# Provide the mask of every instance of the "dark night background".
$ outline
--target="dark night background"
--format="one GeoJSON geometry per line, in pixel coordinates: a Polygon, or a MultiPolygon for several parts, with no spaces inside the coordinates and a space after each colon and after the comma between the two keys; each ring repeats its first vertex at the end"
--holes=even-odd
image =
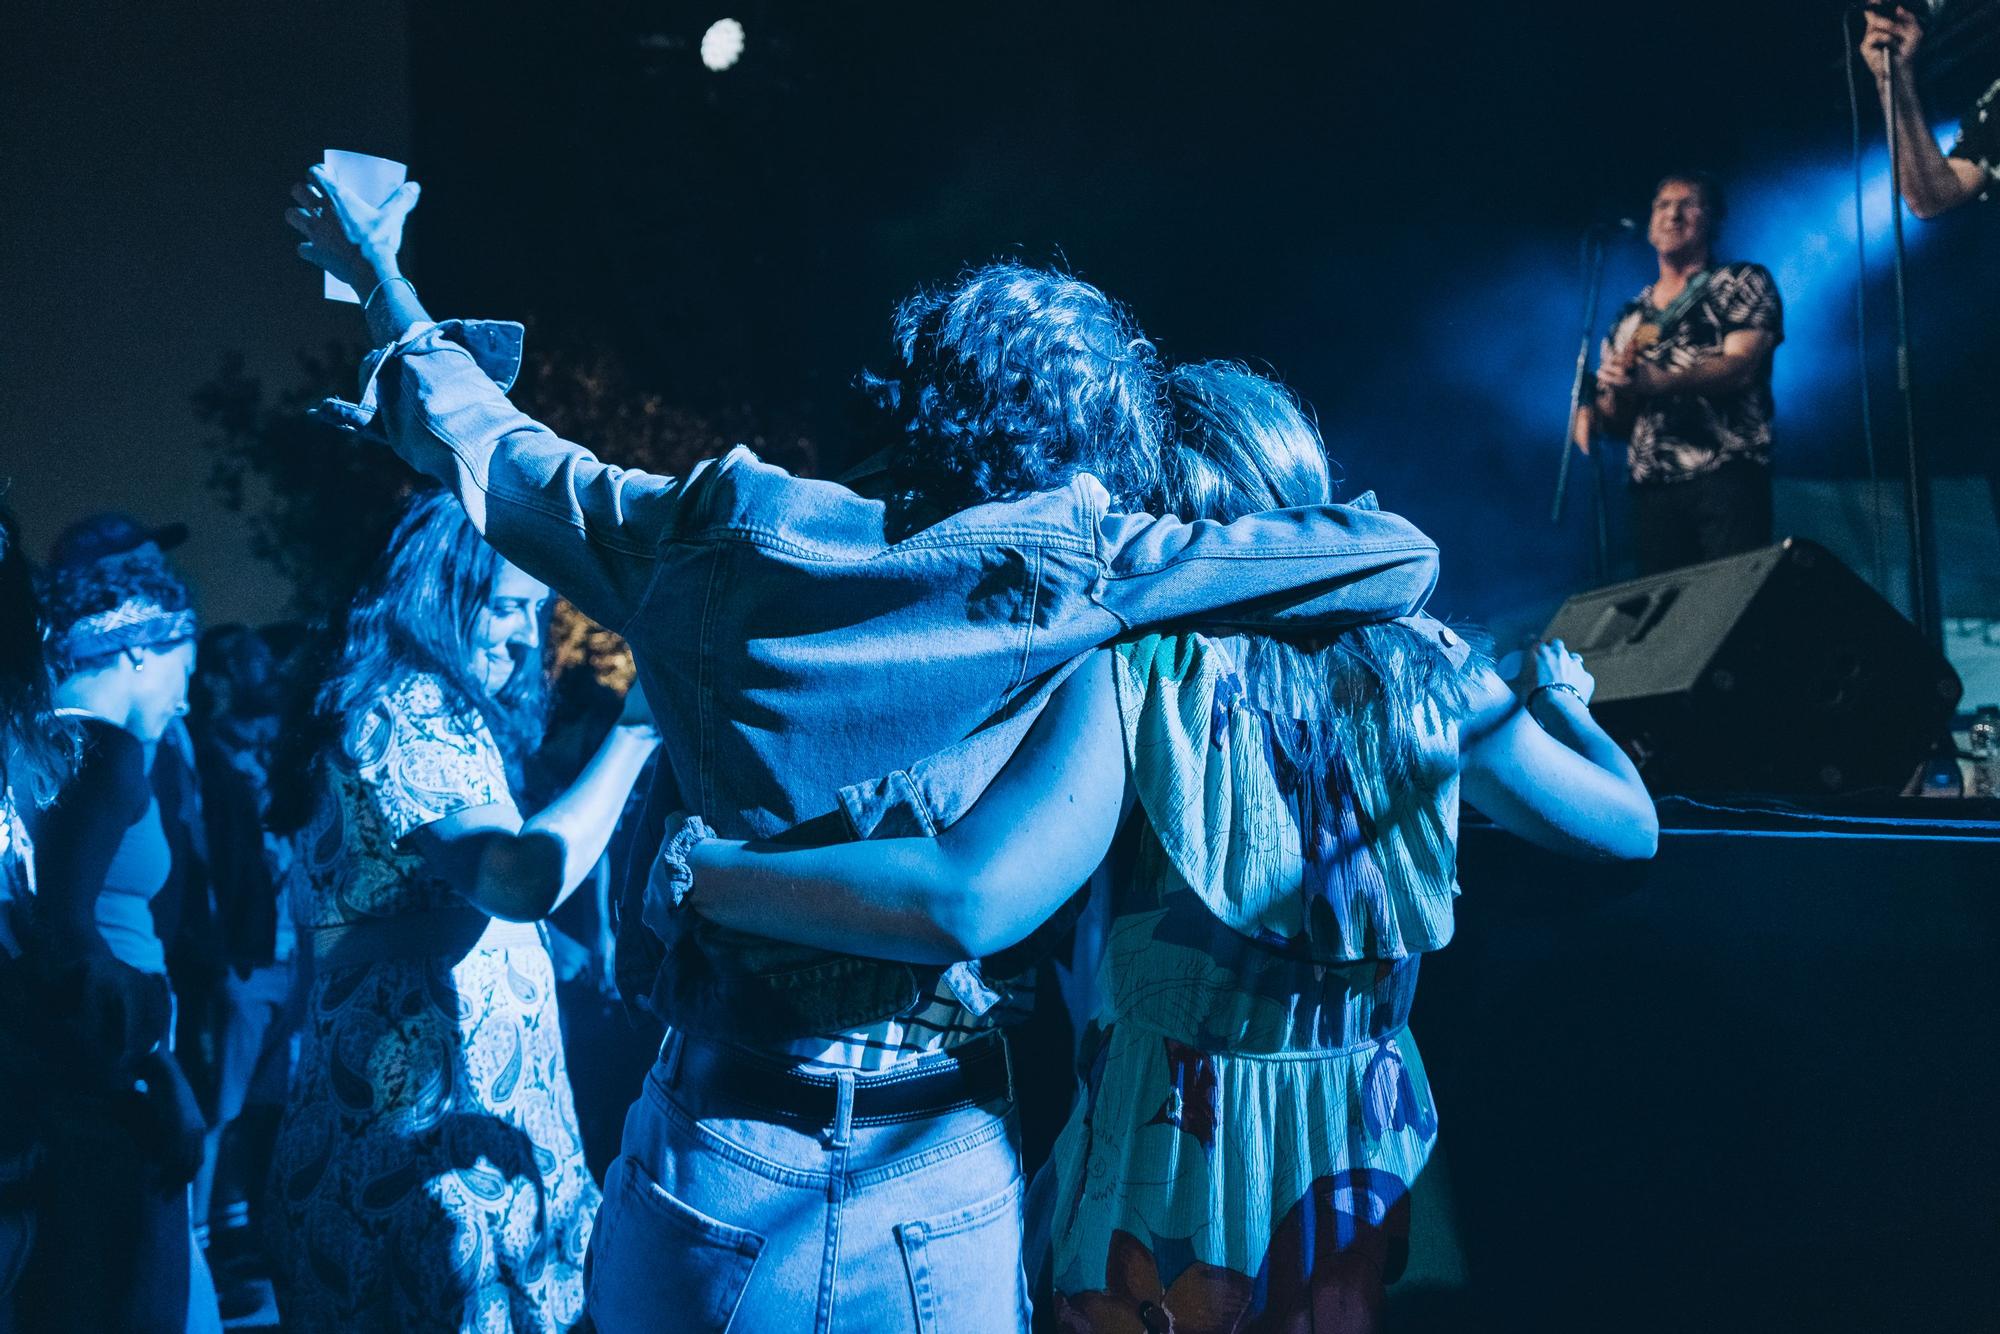
{"type": "MultiPolygon", "coordinates": [[[[1126,301],[1170,357],[1236,356],[1278,372],[1313,405],[1348,479],[1423,522],[1445,546],[1441,610],[1513,626],[1590,581],[1587,493],[1579,489],[1559,530],[1546,521],[1579,306],[1576,240],[1590,221],[1642,213],[1653,179],[1676,164],[1711,166],[1734,187],[1722,251],[1771,265],[1788,301],[1788,340],[1778,353],[1780,526],[1827,538],[1897,593],[1901,528],[1888,529],[1882,570],[1859,531],[1819,531],[1867,507],[1822,483],[1866,477],[1855,374],[1852,190],[1840,6],[1822,0],[1387,7],[1191,3],[945,6],[909,3],[361,3],[335,5],[27,6],[10,11],[6,87],[4,474],[34,547],[77,514],[108,505],[196,522],[185,558],[210,618],[274,616],[286,594],[204,486],[210,460],[189,397],[233,350],[274,390],[295,381],[294,354],[357,333],[352,309],[322,303],[278,216],[287,184],[328,144],[408,159],[427,192],[411,228],[409,266],[434,311],[528,318],[544,344],[610,353],[625,385],[777,437],[812,436],[825,472],[845,456],[843,386],[880,351],[896,297],[992,255],[1060,259],[1126,301]],[[711,75],[693,49],[707,23],[728,12],[744,21],[750,45],[736,69],[711,75]]],[[[2000,238],[1988,206],[1910,229],[1919,420],[1941,475],[1982,467],[2000,238]]],[[[1880,119],[1864,86],[1877,439],[1885,478],[1897,477],[1880,119]]],[[[1944,495],[1948,612],[1993,617],[2000,544],[1972,486],[1944,495]]],[[[1650,252],[1629,240],[1612,251],[1605,312],[1649,277],[1650,252]]]]}
{"type": "MultiPolygon", "coordinates": [[[[71,518],[113,506],[195,527],[180,554],[209,622],[277,618],[291,593],[208,483],[215,456],[194,398],[233,354],[275,394],[301,383],[300,354],[361,337],[354,308],[326,303],[281,219],[287,188],[329,145],[405,159],[426,189],[410,229],[408,269],[436,314],[508,317],[636,403],[646,396],[834,471],[848,454],[846,384],[885,351],[890,308],[909,289],[995,255],[1062,261],[1126,301],[1170,358],[1238,357],[1279,374],[1313,406],[1352,488],[1372,487],[1440,539],[1445,563],[1434,610],[1516,632],[1592,581],[1586,472],[1559,528],[1547,522],[1580,307],[1577,242],[1588,224],[1643,211],[1662,172],[1705,165],[1733,187],[1721,254],[1769,264],[1786,299],[1788,336],[1777,354],[1779,529],[1825,540],[1893,598],[1902,590],[1885,163],[1880,118],[1862,75],[1869,335],[1877,444],[1890,510],[1875,560],[1853,325],[1857,275],[1843,7],[1831,0],[1412,5],[704,0],[366,0],[158,5],[19,0],[0,11],[0,479],[37,555],[71,518]],[[712,75],[694,53],[703,29],[728,14],[748,29],[741,65],[712,75]]],[[[1992,844],[1974,836],[1678,837],[1655,864],[1599,871],[1557,864],[1473,827],[1456,944],[1426,969],[1418,1023],[1445,1113],[1458,1216],[1480,1301],[1511,1316],[1447,1329],[1953,1329],[1990,1327],[1993,1213],[1996,993],[1992,844]]],[[[1908,227],[1918,421],[1937,472],[1949,649],[2000,634],[2000,541],[1979,472],[1993,461],[2000,201],[1908,227]]],[[[1932,92],[1940,129],[2000,70],[2000,0],[1984,0],[1996,41],[1932,92]]],[[[1634,239],[1613,247],[1601,320],[1651,276],[1651,252],[1634,239]]],[[[1968,706],[2000,699],[2000,670],[1975,685],[1967,652],[1968,706]]],[[[601,1075],[602,1053],[580,1050],[571,1068],[601,1075]]]]}

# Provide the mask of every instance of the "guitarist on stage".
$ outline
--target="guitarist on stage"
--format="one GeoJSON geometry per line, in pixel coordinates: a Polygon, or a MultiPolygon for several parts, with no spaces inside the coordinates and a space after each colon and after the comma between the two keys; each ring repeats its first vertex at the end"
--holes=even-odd
{"type": "Polygon", "coordinates": [[[1759,264],[1714,262],[1711,246],[1725,206],[1719,187],[1703,173],[1676,173],[1661,180],[1654,194],[1646,236],[1658,255],[1658,278],[1622,309],[1603,345],[1594,398],[1578,411],[1576,442],[1587,451],[1593,431],[1628,436],[1634,538],[1640,573],[1650,573],[1754,549],[1772,541],[1771,454],[1773,409],[1771,374],[1773,351],[1783,336],[1781,300],[1770,272],[1759,264]]]}

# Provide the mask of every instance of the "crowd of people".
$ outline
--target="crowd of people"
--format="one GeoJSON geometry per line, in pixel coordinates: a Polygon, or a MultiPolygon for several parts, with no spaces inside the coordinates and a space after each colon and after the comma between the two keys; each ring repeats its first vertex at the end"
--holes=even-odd
{"type": "MultiPolygon", "coordinates": [[[[6,802],[0,806],[0,1006],[8,1017],[0,1049],[9,1088],[0,1135],[0,1329],[213,1328],[264,1303],[251,1277],[302,1251],[270,1244],[294,1203],[264,1190],[296,1146],[291,1081],[326,1080],[317,1001],[312,925],[344,917],[337,900],[312,898],[314,885],[338,885],[365,903],[367,863],[335,872],[305,858],[343,845],[300,837],[293,809],[320,815],[307,789],[333,713],[407,672],[398,637],[478,624],[477,638],[420,654],[473,672],[528,731],[503,730],[517,787],[526,751],[539,749],[538,779],[553,767],[543,737],[544,672],[538,648],[547,590],[511,571],[472,533],[461,512],[437,498],[412,506],[381,577],[399,581],[386,609],[358,604],[341,627],[312,636],[295,623],[198,629],[189,592],[166,552],[188,535],[181,524],[150,530],[126,514],[96,514],[65,529],[37,574],[8,515],[3,529],[6,647],[6,802]],[[443,589],[466,606],[440,609],[435,572],[455,558],[473,565],[443,589]],[[287,697],[295,680],[329,681],[327,696],[287,697]],[[513,664],[523,664],[517,692],[505,692],[513,664]]],[[[527,932],[536,955],[512,961],[516,978],[559,949],[565,983],[593,977],[589,951],[549,926],[527,932]]],[[[551,979],[542,978],[533,1038],[561,1064],[551,979]]],[[[590,1174],[572,1162],[567,1191],[595,1207],[590,1174]]],[[[609,829],[624,792],[599,789],[597,825],[609,829]]],[[[564,804],[539,798],[544,822],[564,804]]],[[[569,709],[553,725],[575,730],[569,709]]]]}
{"type": "MultiPolygon", "coordinates": [[[[71,526],[38,568],[0,516],[0,1329],[211,1330],[238,1304],[235,1258],[254,1254],[289,1330],[1374,1328],[1407,1258],[1414,1196],[1441,1124],[1408,1021],[1422,958],[1452,939],[1460,799],[1519,837],[1580,858],[1650,857],[1658,824],[1638,772],[1590,716],[1591,676],[1560,641],[1531,646],[1505,680],[1480,638],[1427,615],[1438,549],[1366,495],[1341,504],[1318,431],[1285,388],[1234,363],[1166,364],[1119,304],[1073,275],[1011,263],[978,268],[897,308],[891,365],[863,379],[875,452],[840,482],[793,477],[740,448],[674,478],[609,466],[513,407],[519,326],[430,317],[398,261],[415,184],[372,206],[315,168],[287,215],[305,257],[358,292],[371,346],[358,398],[320,411],[427,477],[355,597],[323,626],[202,627],[168,551],[186,532],[108,513],[71,526]],[[614,979],[651,1069],[615,1089],[630,1106],[615,1148],[580,1113],[561,985],[614,979]],[[543,637],[557,595],[629,643],[638,678],[620,704],[551,680],[543,637]],[[575,897],[590,913],[583,947],[549,923],[575,897]],[[550,736],[553,696],[573,700],[565,737],[550,736]]],[[[1628,432],[1649,552],[1668,565],[1769,537],[1769,364],[1783,321],[1767,270],[1713,262],[1719,189],[1691,173],[1661,181],[1650,222],[1661,278],[1618,316],[1577,433],[1628,432]]],[[[1907,185],[1952,204],[1986,187],[1986,160],[1921,152],[1907,185]]],[[[1865,53],[1880,77],[1919,40],[1904,17],[1871,15],[1865,53]]]]}
{"type": "Polygon", "coordinates": [[[429,319],[396,264],[414,186],[372,209],[319,173],[295,192],[304,254],[357,287],[374,344],[360,401],[325,407],[442,485],[414,496],[369,579],[339,616],[310,633],[200,627],[164,548],[184,534],[104,515],[67,534],[37,577],[7,528],[8,643],[35,647],[7,665],[5,1061],[22,1089],[5,1122],[6,1319],[22,1328],[217,1328],[232,1246],[258,1251],[289,1329],[1025,1328],[1034,1304],[1069,1328],[1143,1327],[1201,1307],[1274,1328],[1314,1310],[1365,1322],[1393,1279],[1437,1121],[1407,1019],[1420,957],[1450,939],[1458,792],[1525,837],[1588,856],[1648,856],[1656,827],[1639,775],[1588,717],[1589,676],[1560,644],[1537,647],[1510,689],[1471,642],[1421,612],[1436,575],[1433,544],[1367,499],[1339,505],[1316,431],[1282,387],[1229,363],[1165,367],[1121,307],[1076,277],[1012,264],[977,269],[897,310],[894,372],[865,379],[882,449],[845,484],[794,478],[739,450],[675,479],[611,468],[517,412],[504,396],[520,351],[515,327],[429,319]],[[617,903],[617,987],[659,1044],[599,1187],[572,1092],[548,918],[582,887],[617,903]],[[555,592],[628,640],[639,680],[567,773],[549,779],[544,629],[555,592]],[[1034,1084],[1075,1106],[1028,1185],[1015,1092],[1034,1084]],[[1060,980],[1069,1036],[1009,1040],[1040,979],[1060,980]],[[604,871],[614,836],[632,850],[618,876],[604,871]]]}

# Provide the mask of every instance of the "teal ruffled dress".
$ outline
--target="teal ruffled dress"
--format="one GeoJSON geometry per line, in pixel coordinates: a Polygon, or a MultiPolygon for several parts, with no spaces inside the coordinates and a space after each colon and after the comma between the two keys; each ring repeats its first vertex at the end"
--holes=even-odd
{"type": "MultiPolygon", "coordinates": [[[[1073,1331],[1367,1329],[1407,1245],[1409,1189],[1429,1158],[1439,1123],[1408,1022],[1421,955],[1448,943],[1454,919],[1458,751],[1456,725],[1433,705],[1421,720],[1415,765],[1392,793],[1382,776],[1336,758],[1339,818],[1306,824],[1285,730],[1305,726],[1252,705],[1229,647],[1197,636],[1151,637],[1117,650],[1115,676],[1130,768],[1144,816],[1136,850],[1119,874],[1100,985],[1102,1004],[1084,1090],[1054,1153],[1053,1275],[1060,1323],[1073,1331]]],[[[1443,637],[1454,669],[1466,663],[1464,644],[1443,637]]]]}

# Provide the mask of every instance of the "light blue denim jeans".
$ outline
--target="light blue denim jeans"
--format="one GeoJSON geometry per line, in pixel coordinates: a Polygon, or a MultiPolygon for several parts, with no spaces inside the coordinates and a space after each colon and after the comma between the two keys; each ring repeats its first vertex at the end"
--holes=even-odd
{"type": "Polygon", "coordinates": [[[726,1330],[869,1334],[1027,1330],[1031,1310],[1021,1260],[1023,1190],[1014,1107],[1004,1100],[898,1124],[868,1126],[834,1123],[813,1132],[770,1119],[682,1078],[672,1037],[625,1121],[621,1156],[610,1167],[587,1263],[588,1311],[602,1334],[665,1330],[704,1334],[726,1330]]]}

